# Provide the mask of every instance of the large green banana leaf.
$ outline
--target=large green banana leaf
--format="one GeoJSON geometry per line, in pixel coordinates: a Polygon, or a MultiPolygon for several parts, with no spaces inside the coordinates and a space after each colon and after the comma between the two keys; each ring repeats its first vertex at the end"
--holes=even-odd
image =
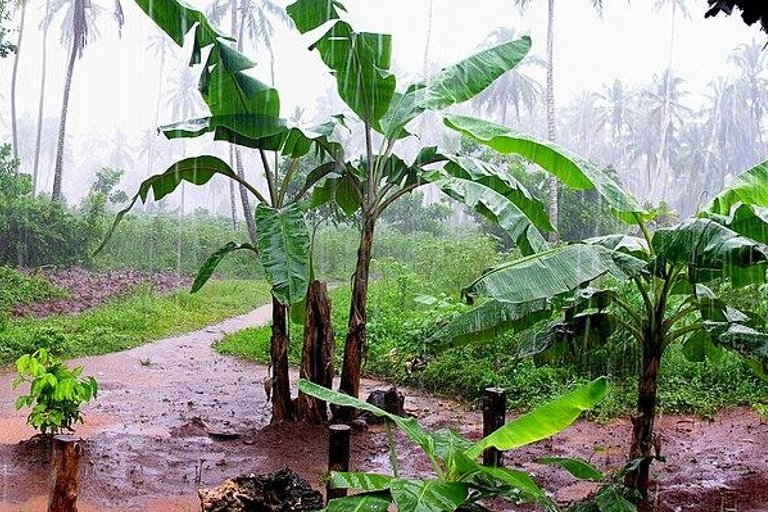
{"type": "Polygon", "coordinates": [[[527,303],[538,300],[549,300],[568,293],[604,275],[610,275],[622,281],[642,273],[646,268],[646,262],[626,254],[610,250],[598,245],[575,244],[556,248],[492,268],[465,289],[462,293],[470,300],[474,297],[483,297],[509,303],[527,303]]]}
{"type": "Polygon", "coordinates": [[[309,254],[310,238],[301,208],[295,204],[282,209],[276,209],[261,203],[256,208],[255,217],[257,229],[257,242],[261,263],[272,289],[272,294],[281,304],[290,305],[303,299],[308,288],[310,271],[310,258],[309,254]]]}
{"type": "Polygon", "coordinates": [[[348,23],[340,19],[339,12],[345,10],[341,2],[326,0],[299,0],[287,7],[287,12],[300,32],[305,33],[327,22],[332,21],[330,28],[316,41],[309,48],[317,50],[322,60],[331,71],[337,82],[337,89],[341,98],[360,119],[375,127],[379,126],[379,121],[388,110],[396,87],[396,79],[389,71],[391,63],[391,35],[357,32],[348,23]]]}
{"type": "Polygon", "coordinates": [[[192,54],[190,65],[201,63],[203,49],[210,48],[199,82],[199,89],[212,114],[216,115],[239,114],[256,114],[271,117],[278,117],[280,108],[279,96],[276,90],[249,75],[246,71],[254,67],[255,63],[230,46],[231,39],[210,24],[204,14],[179,0],[136,0],[137,3],[154,22],[180,46],[183,46],[185,35],[194,28],[194,36],[192,54]]]}
{"type": "Polygon", "coordinates": [[[606,378],[602,377],[564,396],[510,422],[475,444],[466,454],[470,459],[480,456],[485,449],[492,448],[503,450],[510,450],[533,443],[552,436],[562,431],[577,419],[583,412],[591,409],[604,398],[608,390],[608,384],[606,378]]]}
{"type": "Polygon", "coordinates": [[[524,135],[499,125],[475,118],[457,115],[447,115],[444,120],[446,126],[487,146],[502,154],[517,154],[540,166],[568,187],[578,190],[596,190],[608,203],[616,216],[628,223],[635,223],[638,218],[648,218],[649,214],[610,177],[594,165],[585,161],[553,143],[541,140],[529,135],[524,135]]]}
{"type": "Polygon", "coordinates": [[[768,244],[768,208],[740,203],[733,206],[729,215],[724,215],[703,211],[699,216],[711,219],[746,237],[757,241],[764,244],[768,244]]]}
{"type": "Polygon", "coordinates": [[[454,347],[469,343],[478,343],[493,339],[500,334],[509,330],[522,331],[551,316],[553,310],[551,304],[548,300],[539,300],[523,303],[512,303],[489,300],[465,313],[461,313],[435,332],[427,339],[426,343],[438,352],[454,347]]]}
{"type": "Polygon", "coordinates": [[[639,258],[644,259],[649,256],[649,250],[647,242],[644,239],[628,235],[616,234],[610,235],[595,237],[584,240],[583,243],[593,245],[600,245],[608,249],[615,251],[623,252],[639,258]]]}
{"type": "Polygon", "coordinates": [[[537,229],[533,226],[529,217],[512,201],[485,185],[465,179],[453,177],[447,177],[433,182],[443,193],[473,209],[506,231],[515,243],[520,247],[524,254],[531,254],[543,251],[549,246],[537,229]]]}
{"type": "Polygon", "coordinates": [[[301,158],[310,152],[313,147],[321,154],[326,154],[337,161],[342,161],[344,152],[342,144],[333,136],[337,127],[346,127],[343,115],[332,116],[327,122],[308,128],[301,127],[280,118],[260,115],[242,114],[213,116],[189,120],[160,127],[160,129],[169,139],[197,137],[210,132],[214,132],[214,139],[226,141],[250,148],[280,152],[284,156],[290,158],[301,158]]]}
{"type": "Polygon", "coordinates": [[[653,235],[652,244],[657,257],[661,262],[680,263],[688,266],[688,277],[691,283],[704,282],[716,279],[730,277],[736,269],[743,269],[763,263],[768,259],[768,255],[762,244],[743,236],[711,219],[696,218],[689,219],[674,227],[658,229],[653,235]]]}
{"type": "Polygon", "coordinates": [[[722,191],[713,200],[705,209],[705,211],[722,215],[730,215],[733,206],[742,203],[749,205],[764,207],[768,208],[768,161],[760,164],[735,177],[733,181],[722,191]]]}
{"type": "Polygon", "coordinates": [[[211,255],[199,270],[191,289],[191,293],[195,293],[201,289],[207,282],[213,274],[218,265],[227,255],[240,250],[249,250],[257,254],[258,252],[256,248],[249,244],[238,244],[234,242],[229,242],[211,255]]]}
{"type": "Polygon", "coordinates": [[[415,480],[398,478],[392,480],[389,487],[392,498],[400,511],[407,512],[453,512],[468,499],[468,484],[461,482],[448,482],[437,480],[415,480]]]}
{"type": "Polygon", "coordinates": [[[388,512],[391,501],[391,495],[387,492],[373,492],[369,493],[363,493],[343,498],[339,498],[330,500],[324,512],[388,512]]]}
{"type": "Polygon", "coordinates": [[[426,84],[418,83],[411,85],[403,94],[396,94],[389,110],[381,123],[385,137],[390,140],[395,140],[405,135],[404,128],[412,120],[426,110],[441,110],[468,101],[482,92],[505,73],[515,68],[529,52],[531,45],[530,37],[524,37],[518,40],[507,42],[482,51],[446,68],[428,80],[426,84]]]}
{"type": "Polygon", "coordinates": [[[126,207],[117,213],[115,220],[96,251],[97,255],[111,237],[123,218],[139,201],[146,204],[151,194],[155,202],[163,199],[175,190],[183,181],[196,185],[203,185],[209,182],[216,175],[224,176],[238,182],[258,198],[262,197],[259,192],[246,181],[242,179],[223,161],[215,156],[206,155],[198,157],[187,158],[176,163],[160,174],[150,177],[141,184],[137,193],[126,207]]]}

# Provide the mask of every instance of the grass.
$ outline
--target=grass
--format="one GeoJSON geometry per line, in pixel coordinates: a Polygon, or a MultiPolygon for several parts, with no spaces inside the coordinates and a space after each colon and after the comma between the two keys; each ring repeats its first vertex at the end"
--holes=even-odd
{"type": "Polygon", "coordinates": [[[51,284],[44,278],[37,276],[29,276],[12,268],[4,266],[0,266],[0,311],[8,311],[16,306],[34,303],[57,297],[64,297],[68,295],[66,291],[51,284]]]}
{"type": "Polygon", "coordinates": [[[31,352],[41,347],[66,357],[102,354],[127,349],[158,339],[192,331],[248,311],[269,301],[269,287],[265,282],[237,280],[211,281],[201,292],[193,295],[185,290],[157,296],[144,287],[128,297],[113,300],[102,306],[76,316],[59,316],[40,319],[9,319],[0,324],[0,361],[8,362],[25,353],[31,352]]]}

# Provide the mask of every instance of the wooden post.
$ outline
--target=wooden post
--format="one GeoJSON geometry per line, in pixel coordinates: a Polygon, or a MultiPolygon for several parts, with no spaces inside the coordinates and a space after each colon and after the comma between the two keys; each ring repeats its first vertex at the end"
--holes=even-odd
{"type": "MultiPolygon", "coordinates": [[[[490,387],[486,388],[483,403],[483,433],[484,437],[491,434],[505,424],[506,410],[506,394],[504,388],[490,387]]],[[[503,456],[501,452],[494,448],[489,448],[483,452],[483,464],[487,466],[499,467],[503,465],[503,456]]]]}
{"type": "Polygon", "coordinates": [[[68,435],[58,435],[53,438],[52,445],[52,469],[48,512],[77,512],[77,501],[79,493],[79,478],[80,458],[82,450],[79,437],[68,435]]]}
{"type": "MultiPolygon", "coordinates": [[[[343,472],[349,471],[350,451],[350,438],[351,430],[350,426],[342,424],[329,425],[329,441],[328,464],[328,471],[343,472]]],[[[326,495],[327,501],[336,498],[347,496],[347,489],[331,489],[330,482],[326,488],[326,495]]]]}

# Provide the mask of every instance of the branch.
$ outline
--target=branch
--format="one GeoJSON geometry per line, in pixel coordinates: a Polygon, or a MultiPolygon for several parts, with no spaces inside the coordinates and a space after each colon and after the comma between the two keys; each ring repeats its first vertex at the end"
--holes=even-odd
{"type": "Polygon", "coordinates": [[[699,322],[690,325],[679,329],[670,333],[668,337],[668,344],[680,337],[695,331],[703,329],[703,324],[699,322]]]}
{"type": "MultiPolygon", "coordinates": [[[[278,207],[282,206],[290,181],[298,166],[300,160],[297,158],[293,158],[290,163],[285,175],[283,178],[281,186],[278,192],[278,207]]],[[[304,190],[301,195],[305,192],[304,190]]]]}
{"type": "Polygon", "coordinates": [[[641,332],[633,326],[616,315],[612,315],[614,319],[617,323],[631,334],[637,340],[640,345],[644,345],[645,341],[643,336],[641,332]]]}
{"type": "Polygon", "coordinates": [[[632,317],[633,320],[639,325],[643,325],[643,320],[641,316],[636,312],[634,308],[625,301],[618,296],[614,296],[613,301],[632,317]]]}
{"type": "Polygon", "coordinates": [[[380,205],[376,208],[375,213],[376,218],[383,213],[391,204],[404,195],[414,190],[424,183],[419,182],[408,186],[396,192],[390,196],[380,205]]]}

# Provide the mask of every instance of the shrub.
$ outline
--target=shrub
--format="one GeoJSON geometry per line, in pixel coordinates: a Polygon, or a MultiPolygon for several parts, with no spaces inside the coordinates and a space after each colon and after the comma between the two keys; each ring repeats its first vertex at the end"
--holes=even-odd
{"type": "Polygon", "coordinates": [[[65,364],[53,357],[43,348],[31,354],[22,355],[16,362],[17,378],[13,384],[14,389],[24,383],[30,383],[30,393],[17,398],[15,405],[17,410],[26,407],[33,407],[26,422],[43,434],[57,434],[64,430],[73,431],[74,424],[83,422],[83,416],[80,408],[82,404],[87,403],[97,397],[98,385],[93,377],[81,378],[83,367],[71,369],[65,364]]]}

